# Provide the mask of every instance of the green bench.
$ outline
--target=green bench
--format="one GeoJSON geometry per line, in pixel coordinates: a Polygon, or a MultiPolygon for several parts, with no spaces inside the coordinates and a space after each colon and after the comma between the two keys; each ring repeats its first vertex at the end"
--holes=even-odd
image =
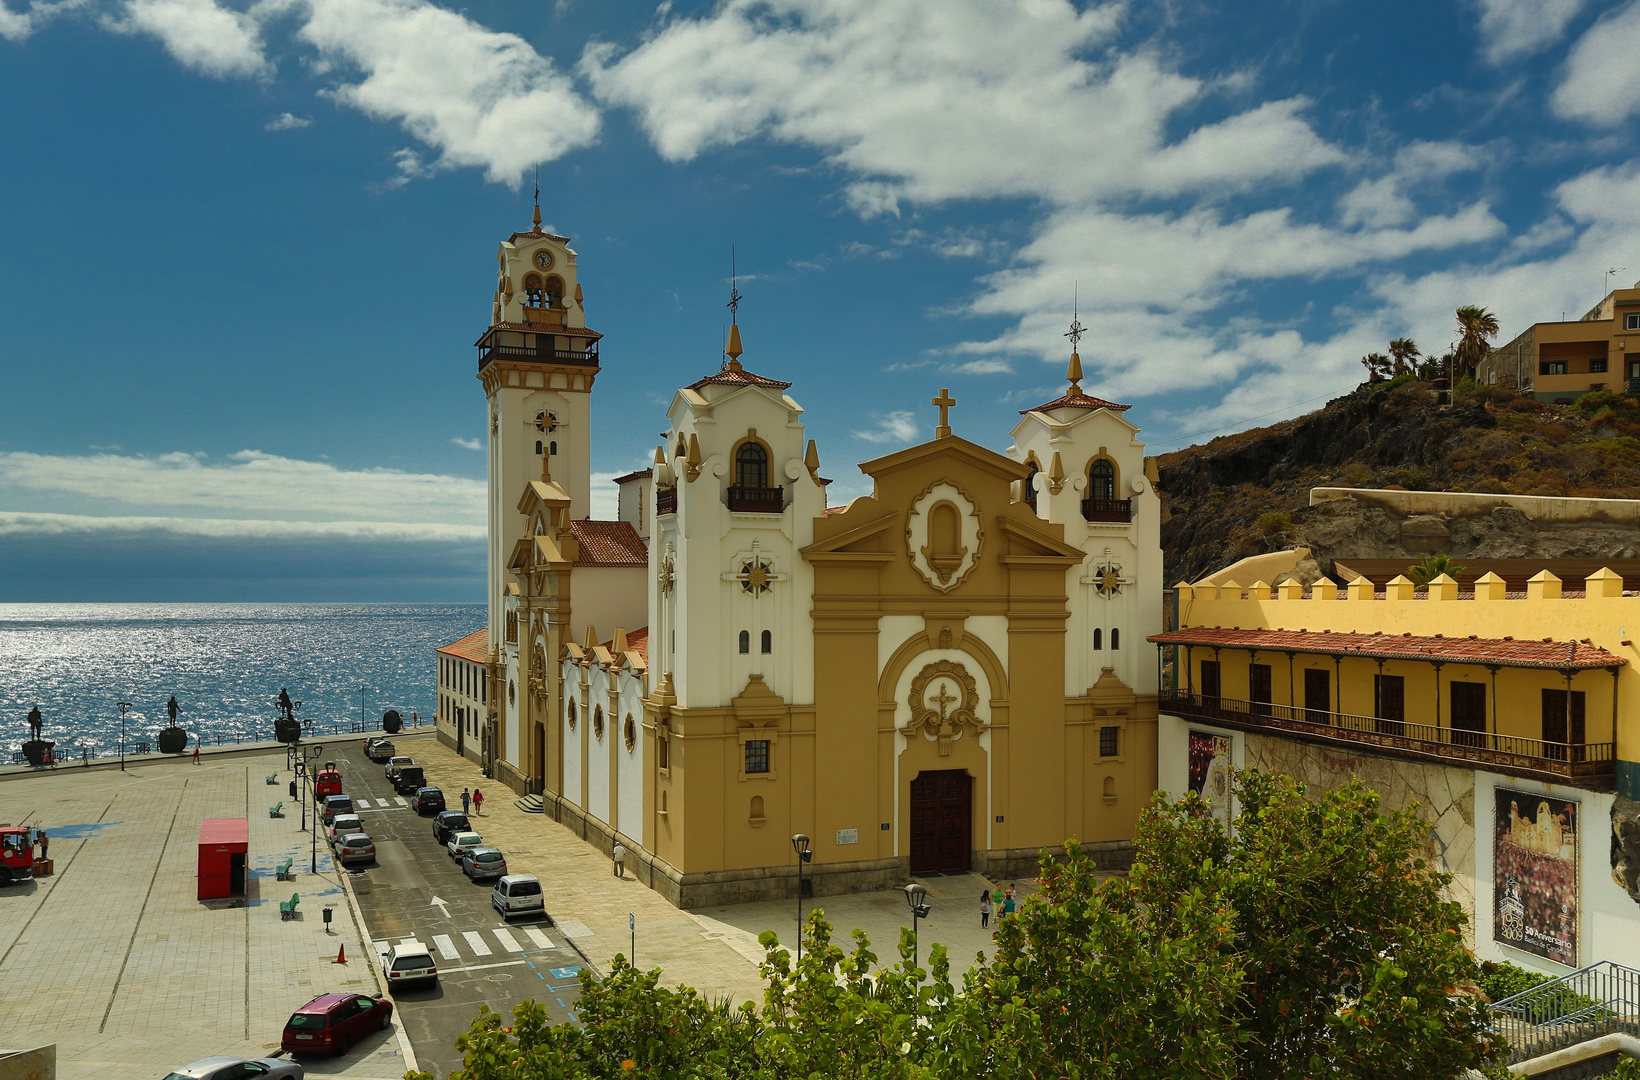
{"type": "Polygon", "coordinates": [[[283,818],[284,814],[282,810],[282,801],[268,808],[268,814],[270,818],[283,818]]]}
{"type": "Polygon", "coordinates": [[[268,774],[265,778],[265,783],[270,786],[275,786],[278,782],[278,773],[273,774],[268,774]]]}
{"type": "Polygon", "coordinates": [[[297,910],[300,900],[298,892],[293,894],[289,901],[281,901],[279,904],[282,922],[296,918],[297,910]]]}
{"type": "Polygon", "coordinates": [[[283,881],[294,880],[294,873],[292,872],[293,862],[293,858],[288,858],[276,867],[276,880],[283,881]]]}

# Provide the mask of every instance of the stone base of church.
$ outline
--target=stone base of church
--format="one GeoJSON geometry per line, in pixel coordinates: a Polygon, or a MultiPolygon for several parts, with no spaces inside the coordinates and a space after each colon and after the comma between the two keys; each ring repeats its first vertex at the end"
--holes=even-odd
{"type": "Polygon", "coordinates": [[[505,785],[520,796],[528,794],[528,777],[522,773],[510,763],[504,760],[497,760],[495,764],[496,780],[505,785]]]}
{"type": "MultiPolygon", "coordinates": [[[[974,852],[972,869],[996,882],[1035,878],[1038,874],[1042,847],[980,850],[974,852]]],[[[1082,849],[1099,870],[1124,872],[1130,869],[1134,858],[1132,843],[1128,840],[1083,842],[1082,849]]],[[[1066,848],[1060,845],[1047,848],[1049,855],[1056,860],[1063,860],[1066,848]]]]}

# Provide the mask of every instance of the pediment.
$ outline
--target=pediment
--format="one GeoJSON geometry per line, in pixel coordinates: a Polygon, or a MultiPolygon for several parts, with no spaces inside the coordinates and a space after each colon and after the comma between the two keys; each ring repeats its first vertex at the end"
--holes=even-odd
{"type": "Polygon", "coordinates": [[[1010,556],[1036,556],[1071,560],[1075,563],[1081,563],[1086,557],[1086,553],[1079,548],[1048,532],[1033,523],[1041,520],[1031,516],[1027,521],[1010,514],[998,515],[997,522],[1000,531],[1012,541],[1013,550],[1010,556]]]}
{"type": "MultiPolygon", "coordinates": [[[[852,560],[887,561],[891,556],[886,544],[869,545],[897,526],[898,514],[886,513],[871,518],[858,525],[826,538],[817,540],[799,551],[809,561],[822,560],[848,561],[852,560]],[[861,550],[853,550],[857,545],[865,545],[861,550]]],[[[863,516],[880,507],[870,498],[862,498],[850,503],[849,516],[859,513],[863,516]]]]}
{"type": "Polygon", "coordinates": [[[964,463],[978,468],[1008,483],[1025,478],[1030,473],[1026,466],[994,451],[955,436],[949,436],[918,444],[885,456],[862,463],[859,467],[863,472],[874,477],[899,471],[932,458],[954,458],[964,463]]]}
{"type": "Polygon", "coordinates": [[[566,508],[570,505],[571,499],[556,482],[549,480],[535,480],[527,483],[518,503],[518,512],[525,515],[531,515],[539,505],[551,508],[566,508]]]}

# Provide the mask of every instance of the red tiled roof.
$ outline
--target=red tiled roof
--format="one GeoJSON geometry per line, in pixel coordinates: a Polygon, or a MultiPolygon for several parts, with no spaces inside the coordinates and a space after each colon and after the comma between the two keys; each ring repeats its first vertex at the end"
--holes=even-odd
{"type": "Polygon", "coordinates": [[[475,347],[482,345],[488,334],[497,330],[527,332],[601,340],[602,334],[587,327],[572,327],[559,323],[549,323],[502,321],[492,325],[483,337],[474,343],[475,347]]]}
{"type": "Polygon", "coordinates": [[[619,485],[634,480],[647,477],[652,477],[653,473],[653,468],[646,468],[622,476],[616,477],[613,482],[619,485]]]}
{"type": "Polygon", "coordinates": [[[830,517],[844,513],[849,508],[845,505],[841,506],[828,507],[823,510],[822,517],[830,517]]]}
{"type": "MultiPolygon", "coordinates": [[[[638,653],[647,665],[647,645],[649,636],[647,627],[635,630],[626,633],[628,650],[638,653]]],[[[603,643],[603,647],[613,653],[614,643],[613,639],[603,643]]]]}
{"type": "Polygon", "coordinates": [[[1387,660],[1416,660],[1559,670],[1603,668],[1626,665],[1627,660],[1586,642],[1572,641],[1432,637],[1301,630],[1215,628],[1195,627],[1153,635],[1146,640],[1163,645],[1184,645],[1358,656],[1387,660]]]}
{"type": "Polygon", "coordinates": [[[437,648],[436,652],[452,655],[478,663],[484,663],[488,657],[488,632],[486,628],[473,632],[447,645],[437,648]]]}
{"type": "Polygon", "coordinates": [[[794,384],[767,378],[742,369],[726,369],[701,379],[689,386],[690,390],[696,390],[705,385],[753,386],[771,389],[785,390],[794,384]]]}
{"type": "Polygon", "coordinates": [[[1020,410],[1021,416],[1036,411],[1045,411],[1057,408],[1075,408],[1092,410],[1107,409],[1117,412],[1124,411],[1132,407],[1129,405],[1114,403],[1082,393],[1064,395],[1054,400],[1027,410],[1020,410]]]}
{"type": "Polygon", "coordinates": [[[608,567],[647,566],[647,547],[628,521],[614,521],[578,520],[571,522],[571,530],[579,545],[579,557],[574,565],[585,567],[599,566],[608,567]]]}
{"type": "Polygon", "coordinates": [[[567,243],[571,242],[571,238],[541,231],[527,231],[523,232],[516,232],[509,238],[509,242],[516,243],[521,237],[530,240],[548,239],[567,243]]]}

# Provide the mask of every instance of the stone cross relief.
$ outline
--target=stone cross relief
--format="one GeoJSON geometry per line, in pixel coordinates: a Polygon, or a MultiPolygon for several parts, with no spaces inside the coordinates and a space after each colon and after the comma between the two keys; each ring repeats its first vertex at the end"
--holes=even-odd
{"type": "Polygon", "coordinates": [[[941,660],[926,666],[913,681],[910,698],[912,716],[911,721],[900,733],[908,737],[933,734],[940,756],[950,756],[952,742],[961,737],[964,728],[971,728],[977,735],[984,727],[977,715],[978,695],[975,679],[960,664],[947,660],[941,660]]]}

